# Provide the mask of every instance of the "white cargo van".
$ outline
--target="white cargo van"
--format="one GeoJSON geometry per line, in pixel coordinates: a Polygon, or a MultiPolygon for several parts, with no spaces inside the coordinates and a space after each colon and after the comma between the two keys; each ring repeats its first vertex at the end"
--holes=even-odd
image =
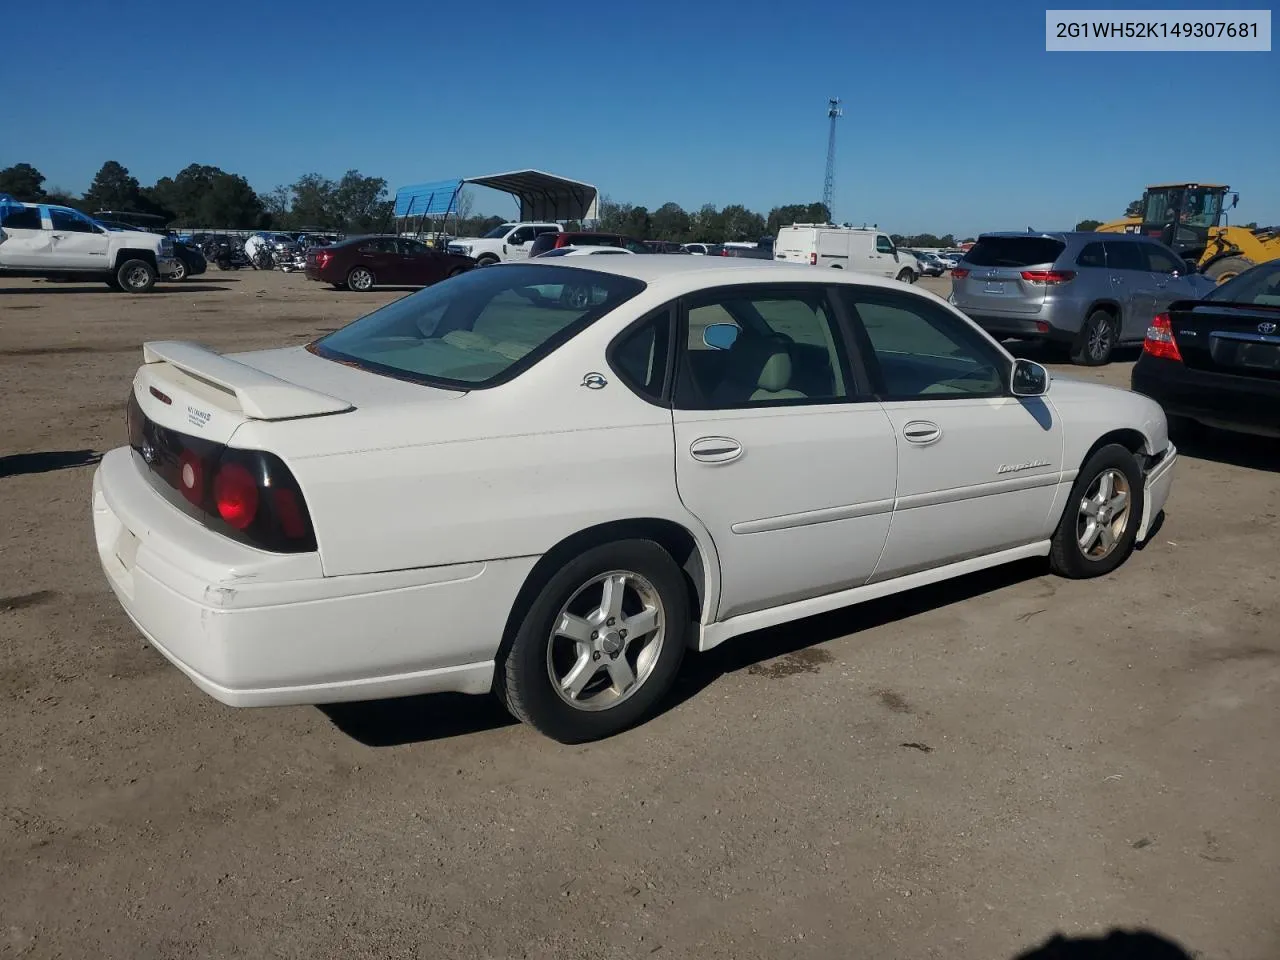
{"type": "Polygon", "coordinates": [[[911,283],[918,277],[918,265],[913,258],[899,254],[888,234],[872,229],[845,228],[829,224],[794,224],[780,229],[775,244],[775,260],[870,273],[911,283]]]}

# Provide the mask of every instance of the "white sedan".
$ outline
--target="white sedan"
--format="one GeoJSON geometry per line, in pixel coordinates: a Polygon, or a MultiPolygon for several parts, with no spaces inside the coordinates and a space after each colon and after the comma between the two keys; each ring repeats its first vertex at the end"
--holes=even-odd
{"type": "Polygon", "coordinates": [[[582,246],[571,246],[549,249],[538,255],[537,259],[553,258],[566,256],[623,255],[635,255],[633,250],[622,247],[588,245],[582,246]]]}
{"type": "Polygon", "coordinates": [[[1177,457],[1160,406],[1145,397],[1093,383],[1050,379],[1044,367],[1012,356],[958,311],[930,293],[866,275],[736,259],[622,256],[584,262],[529,260],[466,273],[394,302],[311,344],[223,356],[190,342],[147,343],[128,406],[129,445],[107,453],[93,478],[96,545],[108,580],[126,611],[153,645],[202,689],[228,705],[277,705],[381,698],[435,691],[497,692],[515,715],[567,743],[610,735],[647,715],[671,685],[687,648],[702,652],[739,635],[1010,561],[1042,556],[1065,577],[1107,575],[1125,560],[1166,503],[1177,457]],[[588,290],[581,302],[565,304],[563,288],[588,290]]]}

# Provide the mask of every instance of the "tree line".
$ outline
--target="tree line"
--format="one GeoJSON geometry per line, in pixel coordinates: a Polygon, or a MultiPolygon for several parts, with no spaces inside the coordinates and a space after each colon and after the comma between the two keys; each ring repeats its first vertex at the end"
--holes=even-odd
{"type": "MultiPolygon", "coordinates": [[[[83,196],[57,187],[46,188],[46,177],[29,162],[0,169],[0,191],[23,201],[54,203],[74,207],[92,215],[98,211],[132,212],[162,216],[174,226],[237,229],[308,229],[356,233],[393,229],[393,207],[384,178],[367,176],[352,168],[336,181],[315,173],[304,174],[293,183],[259,194],[244,177],[210,165],[192,164],[145,187],[117,160],[104,162],[83,196]]],[[[819,202],[780,205],[763,214],[736,203],[720,208],[708,203],[691,212],[671,201],[653,210],[601,196],[595,229],[628,235],[636,239],[716,243],[759,240],[792,223],[830,223],[830,211],[819,202]]],[[[456,220],[450,218],[448,230],[461,236],[480,235],[505,221],[501,217],[472,216],[473,198],[465,189],[459,197],[456,220]]],[[[894,242],[904,246],[947,247],[957,243],[951,234],[939,237],[927,233],[913,236],[893,235],[894,242]]],[[[571,221],[569,230],[582,227],[571,221]]]]}
{"type": "Polygon", "coordinates": [[[358,233],[384,229],[390,222],[392,207],[385,179],[365,176],[353,168],[336,181],[315,173],[305,174],[290,186],[278,186],[264,196],[257,193],[244,177],[210,165],[190,164],[172,177],[164,177],[145,187],[117,160],[104,163],[83,195],[77,196],[62,188],[45,188],[46,177],[30,163],[18,163],[0,171],[0,193],[7,193],[22,201],[54,203],[73,207],[91,215],[101,211],[131,212],[161,216],[175,226],[239,229],[316,229],[358,233]]]}

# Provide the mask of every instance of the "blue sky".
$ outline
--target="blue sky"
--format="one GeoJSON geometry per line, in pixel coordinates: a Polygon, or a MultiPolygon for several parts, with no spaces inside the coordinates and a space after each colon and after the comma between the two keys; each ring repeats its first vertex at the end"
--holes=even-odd
{"type": "MultiPolygon", "coordinates": [[[[774,204],[820,200],[825,162],[827,96],[844,99],[837,153],[835,218],[907,232],[1067,227],[1084,217],[1117,217],[1147,182],[1188,179],[1228,181],[1242,195],[1235,219],[1280,224],[1279,53],[1045,53],[1043,4],[1014,0],[885,3],[740,0],[731,4],[670,2],[564,4],[546,0],[492,0],[488,3],[342,1],[178,3],[78,1],[50,7],[12,3],[4,16],[7,41],[0,63],[0,166],[31,161],[56,185],[82,191],[104,159],[117,159],[145,184],[196,161],[243,174],[263,192],[311,170],[336,178],[349,168],[385,178],[391,185],[533,167],[592,182],[611,197],[649,206],[741,203],[765,213],[774,204]],[[120,78],[146,76],[146,60],[173,65],[167,74],[131,88],[142,104],[122,102],[120,78]]],[[[477,212],[514,213],[511,198],[486,191],[477,194],[477,212]]]]}

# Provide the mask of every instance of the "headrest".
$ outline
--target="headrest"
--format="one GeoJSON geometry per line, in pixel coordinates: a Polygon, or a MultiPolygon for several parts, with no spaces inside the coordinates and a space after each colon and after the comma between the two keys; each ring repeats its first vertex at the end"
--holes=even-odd
{"type": "Polygon", "coordinates": [[[792,363],[790,355],[784,350],[780,350],[771,354],[764,363],[757,378],[757,385],[760,389],[770,392],[777,392],[787,389],[790,384],[792,373],[792,363]]]}

